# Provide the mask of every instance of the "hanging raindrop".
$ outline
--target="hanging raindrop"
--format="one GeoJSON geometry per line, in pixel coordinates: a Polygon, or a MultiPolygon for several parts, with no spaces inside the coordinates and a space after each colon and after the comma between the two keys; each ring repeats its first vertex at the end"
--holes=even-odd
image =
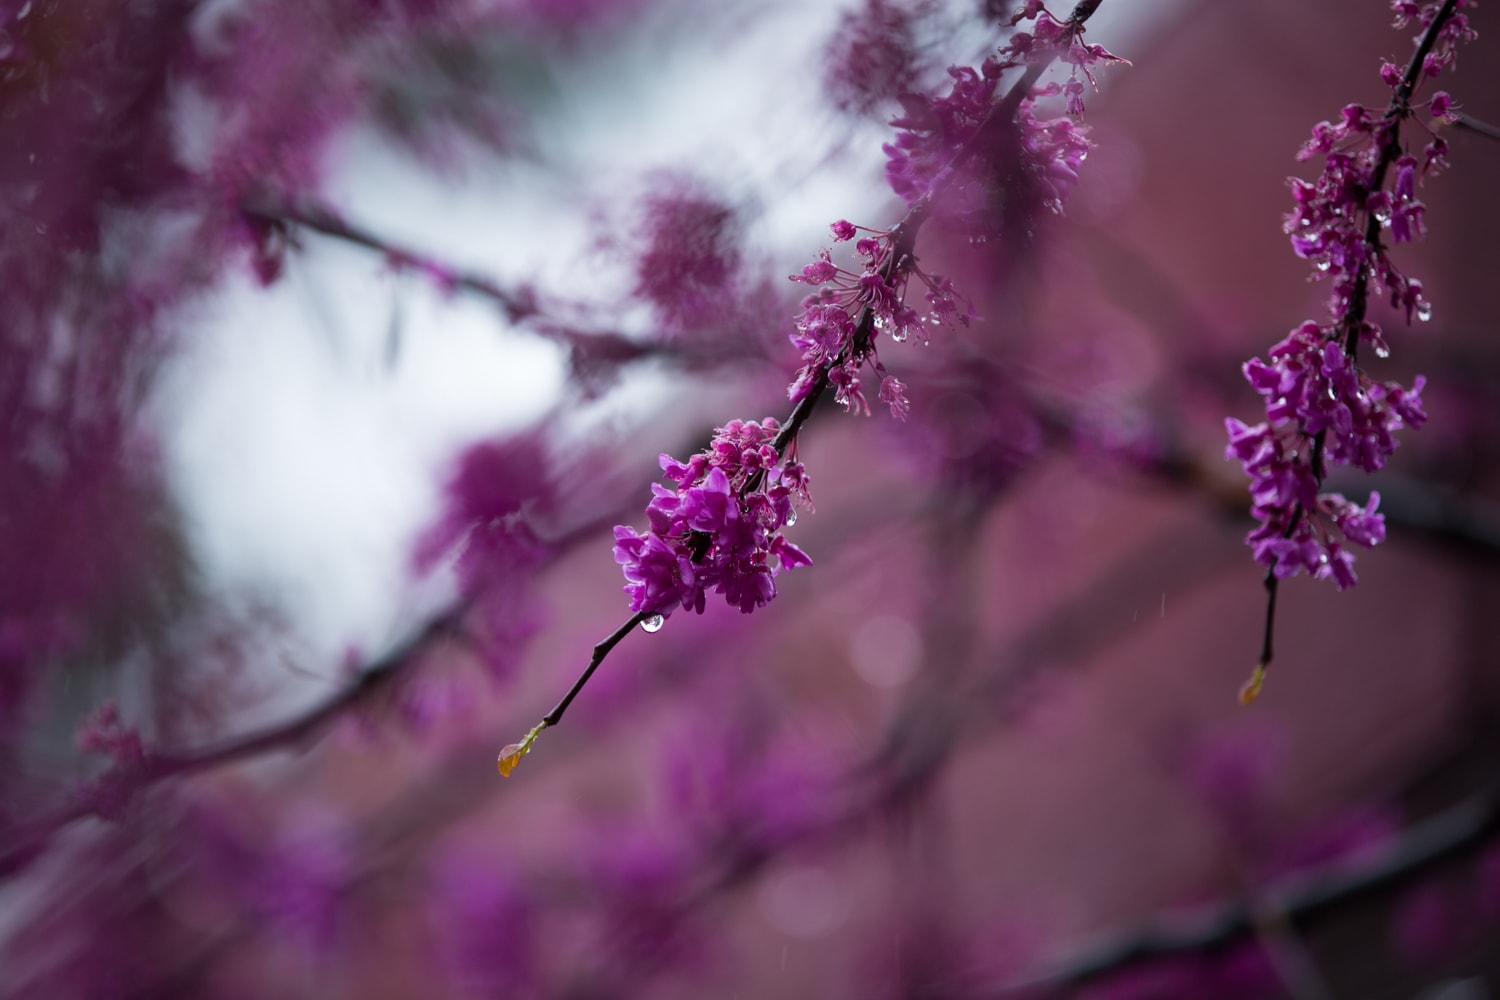
{"type": "Polygon", "coordinates": [[[662,615],[653,613],[642,620],[640,626],[646,633],[656,633],[664,626],[664,618],[662,615]]]}
{"type": "Polygon", "coordinates": [[[794,526],[797,522],[798,516],[796,508],[790,509],[786,518],[785,524],[788,528],[794,526]]]}

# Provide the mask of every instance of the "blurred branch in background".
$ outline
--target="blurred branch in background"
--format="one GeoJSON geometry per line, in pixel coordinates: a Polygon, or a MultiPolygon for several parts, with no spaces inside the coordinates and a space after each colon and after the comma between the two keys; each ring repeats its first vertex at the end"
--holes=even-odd
{"type": "MultiPolygon", "coordinates": [[[[530,284],[509,288],[491,278],[392,243],[340,217],[333,209],[308,197],[251,199],[241,209],[257,230],[257,239],[264,245],[282,246],[291,227],[302,228],[376,252],[396,271],[410,270],[424,276],[443,292],[464,291],[497,304],[508,323],[568,348],[576,369],[625,366],[631,363],[660,359],[697,366],[742,363],[764,357],[757,345],[731,335],[706,336],[685,340],[633,337],[609,329],[592,329],[563,318],[566,314],[580,312],[581,306],[556,302],[541,302],[530,284]]],[[[269,251],[279,256],[284,250],[269,251]]]]}

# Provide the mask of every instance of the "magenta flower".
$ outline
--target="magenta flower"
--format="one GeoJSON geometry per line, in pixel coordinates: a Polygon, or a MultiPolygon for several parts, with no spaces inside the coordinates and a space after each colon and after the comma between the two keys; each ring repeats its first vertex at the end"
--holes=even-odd
{"type": "Polygon", "coordinates": [[[772,417],[760,422],[733,421],[718,430],[708,449],[683,463],[664,453],[659,460],[665,476],[676,484],[677,489],[653,485],[654,496],[647,509],[650,528],[643,536],[628,526],[615,527],[615,559],[622,565],[633,611],[669,616],[678,607],[703,613],[709,588],[723,595],[729,604],[747,613],[770,602],[777,595],[773,577],[780,571],[811,564],[810,558],[780,533],[795,520],[794,503],[809,503],[806,472],[795,459],[784,459],[775,442],[781,426],[772,417]]]}
{"type": "Polygon", "coordinates": [[[652,531],[643,536],[626,526],[615,526],[615,560],[622,565],[627,582],[625,590],[631,596],[631,610],[654,612],[668,616],[676,604],[702,612],[704,603],[702,588],[698,583],[690,552],[680,540],[675,543],[652,531]]]}
{"type": "MultiPolygon", "coordinates": [[[[1239,697],[1247,705],[1259,694],[1271,656],[1277,581],[1302,571],[1346,589],[1358,583],[1346,542],[1371,547],[1386,538],[1376,493],[1362,510],[1338,494],[1321,493],[1330,462],[1356,466],[1370,473],[1382,469],[1397,445],[1396,432],[1406,426],[1419,427],[1426,418],[1419,396],[1425,381],[1419,376],[1411,388],[1375,380],[1358,361],[1359,346],[1369,343],[1378,359],[1390,353],[1381,329],[1365,317],[1370,298],[1383,295],[1410,321],[1432,315],[1421,282],[1402,273],[1389,256],[1383,234],[1389,229],[1391,243],[1405,243],[1423,235],[1425,206],[1415,198],[1416,161],[1403,144],[1400,128],[1414,116],[1410,101],[1425,76],[1436,76],[1453,61],[1455,46],[1474,37],[1463,10],[1471,0],[1394,1],[1397,28],[1417,19],[1424,30],[1405,72],[1385,62],[1379,75],[1394,92],[1385,112],[1378,116],[1359,104],[1345,105],[1337,122],[1320,121],[1298,154],[1299,161],[1322,155],[1325,167],[1316,181],[1289,179],[1293,205],[1283,224],[1295,254],[1316,266],[1315,276],[1330,281],[1330,323],[1305,322],[1269,351],[1267,359],[1246,362],[1243,374],[1265,401],[1265,422],[1252,426],[1228,419],[1226,458],[1238,460],[1250,478],[1251,512],[1259,523],[1245,538],[1256,560],[1267,567],[1267,615],[1261,657],[1239,697]]],[[[1434,136],[1424,149],[1423,175],[1443,167],[1447,145],[1434,136]]],[[[1441,91],[1429,101],[1436,117],[1452,112],[1452,99],[1441,91]]]]}
{"type": "Polygon", "coordinates": [[[680,179],[671,179],[645,200],[640,225],[645,244],[635,262],[634,295],[653,306],[671,332],[685,332],[711,323],[733,297],[740,260],[740,238],[734,210],[717,198],[680,179]]]}
{"type": "MultiPolygon", "coordinates": [[[[810,286],[790,338],[803,360],[787,391],[799,410],[785,435],[775,420],[731,423],[720,429],[707,450],[685,462],[661,455],[661,468],[677,489],[655,486],[647,511],[650,527],[644,536],[626,525],[615,528],[615,557],[623,568],[633,611],[665,617],[678,606],[702,611],[709,587],[746,613],[774,599],[776,574],[811,561],[779,532],[793,520],[792,498],[808,502],[806,474],[790,451],[806,404],[828,388],[847,411],[870,413],[860,376],[867,365],[879,380],[878,399],[901,421],[911,412],[904,384],[889,373],[878,355],[878,338],[926,340],[928,328],[968,323],[974,308],[945,276],[920,269],[914,251],[915,232],[941,195],[956,191],[958,205],[996,171],[977,142],[1001,104],[1018,131],[1022,169],[1032,178],[1041,205],[1061,212],[1089,147],[1083,129],[1068,118],[1037,119],[1035,99],[1064,92],[1070,113],[1082,112],[1083,78],[1096,87],[1094,68],[1120,60],[1099,46],[1081,42],[1084,15],[1059,22],[1042,4],[1028,4],[1010,23],[1034,20],[1032,32],[1019,32],[981,68],[950,67],[951,89],[945,97],[900,94],[905,114],[892,122],[900,133],[887,147],[887,176],[895,192],[914,206],[906,221],[889,231],[862,229],[843,219],[829,224],[834,243],[854,242],[854,259],[844,266],[826,248],[789,280],[810,286]],[[1074,67],[1067,84],[1038,87],[1033,69],[1003,101],[996,97],[1001,75],[1012,67],[1045,65],[1059,59],[1074,67]]],[[[651,267],[678,285],[679,267],[651,267]]],[[[880,2],[867,5],[869,11],[890,13],[890,8],[880,2]]],[[[970,237],[982,241],[987,231],[980,227],[970,237]]]]}
{"type": "MultiPolygon", "coordinates": [[[[1376,512],[1378,493],[1361,510],[1340,495],[1319,493],[1330,462],[1355,466],[1372,473],[1384,467],[1397,445],[1396,432],[1426,420],[1419,396],[1425,381],[1419,376],[1411,388],[1376,380],[1357,362],[1359,345],[1369,343],[1379,359],[1390,353],[1381,329],[1364,317],[1369,297],[1383,293],[1410,321],[1431,316],[1421,283],[1404,275],[1390,258],[1382,236],[1388,229],[1392,243],[1408,242],[1423,235],[1425,207],[1415,196],[1417,159],[1404,151],[1399,130],[1412,115],[1409,100],[1422,72],[1450,64],[1456,43],[1474,37],[1463,12],[1465,0],[1448,5],[1452,16],[1437,24],[1442,3],[1393,3],[1399,26],[1416,19],[1432,32],[1431,51],[1404,74],[1388,62],[1381,69],[1382,80],[1396,92],[1387,110],[1380,116],[1358,104],[1345,105],[1336,122],[1318,122],[1297,158],[1324,157],[1324,168],[1316,181],[1289,180],[1294,204],[1283,225],[1296,255],[1310,261],[1331,285],[1329,324],[1307,321],[1270,349],[1266,360],[1252,359],[1243,366],[1245,377],[1265,401],[1265,422],[1252,426],[1228,419],[1226,457],[1239,461],[1251,481],[1252,514],[1262,523],[1246,538],[1256,558],[1279,580],[1303,570],[1342,589],[1354,585],[1353,557],[1338,539],[1369,547],[1385,540],[1384,521],[1376,512]]],[[[1434,139],[1427,152],[1427,170],[1440,166],[1447,148],[1434,139]]],[[[1454,104],[1441,91],[1430,102],[1434,116],[1449,114],[1454,104]]]]}
{"type": "MultiPolygon", "coordinates": [[[[949,67],[952,86],[946,97],[902,95],[904,114],[891,123],[901,131],[894,143],[886,144],[887,178],[893,190],[910,203],[930,197],[938,186],[953,183],[950,173],[956,154],[976,137],[995,103],[1002,74],[1015,67],[1048,63],[1057,59],[1074,67],[1067,83],[1040,88],[1022,99],[1014,117],[1020,150],[1019,171],[1039,182],[1045,207],[1060,212],[1088,148],[1085,129],[1066,119],[1037,119],[1035,112],[1035,97],[1064,93],[1068,115],[1083,114],[1084,79],[1097,90],[1094,71],[1104,65],[1127,62],[1097,45],[1083,44],[1080,27],[1069,20],[1059,21],[1040,4],[1027,4],[1012,18],[1011,25],[1034,19],[1033,31],[1016,31],[998,53],[979,67],[949,67]]],[[[964,204],[982,205],[988,202],[986,190],[991,183],[982,166],[963,166],[954,203],[962,213],[964,204]]]]}

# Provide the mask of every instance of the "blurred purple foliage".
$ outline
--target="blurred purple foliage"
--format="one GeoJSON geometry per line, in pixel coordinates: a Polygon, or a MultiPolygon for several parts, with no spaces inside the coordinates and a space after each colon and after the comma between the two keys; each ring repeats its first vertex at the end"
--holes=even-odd
{"type": "MultiPolygon", "coordinates": [[[[1482,119],[1500,116],[1482,39],[1458,70],[1469,4],[1395,3],[1404,34],[1358,3],[1126,5],[865,0],[821,11],[663,0],[2,0],[0,21],[0,824],[0,997],[1256,997],[1407,996],[1460,977],[1500,993],[1500,676],[1491,660],[1500,532],[1491,235],[1500,217],[1482,119]],[[541,414],[492,434],[447,432],[419,530],[393,525],[405,611],[327,660],[298,638],[301,593],[250,606],[208,555],[163,400],[227,309],[307,298],[332,253],[362,260],[380,289],[434,304],[444,322],[390,325],[389,381],[421,368],[398,349],[412,338],[450,339],[476,302],[519,382],[545,380],[525,350],[553,350],[563,382],[541,414]],[[1263,619],[1243,559],[1246,504],[1217,427],[1253,401],[1235,377],[1242,358],[1325,295],[1284,260],[1282,176],[1316,109],[1364,96],[1358,76],[1432,23],[1442,35],[1412,70],[1444,81],[1420,121],[1400,65],[1380,70],[1398,100],[1386,119],[1352,104],[1306,146],[1328,164],[1319,182],[1294,181],[1293,247],[1333,278],[1332,325],[1306,324],[1246,370],[1268,423],[1231,422],[1231,454],[1253,478],[1256,558],[1281,580],[1299,569],[1353,583],[1338,541],[1390,542],[1341,598],[1287,580],[1279,628],[1285,672],[1245,722],[1232,697],[1263,619]],[[487,238],[538,257],[576,236],[566,275],[515,271],[396,223],[378,185],[392,163],[430,178],[461,212],[539,175],[583,236],[520,212],[487,238]],[[724,118],[757,149],[758,190],[731,144],[620,178],[641,93],[663,103],[674,142],[724,118]],[[1425,291],[1392,256],[1419,260],[1445,313],[1408,349],[1432,380],[1387,364],[1379,324],[1425,312],[1425,291]],[[1324,458],[1382,472],[1378,502],[1347,502],[1324,458]],[[684,90],[672,67],[697,44],[715,70],[684,90]],[[1438,433],[1395,454],[1390,432],[1430,413],[1438,433]],[[541,718],[508,761],[526,765],[502,783],[489,755],[541,718]],[[618,164],[568,145],[591,127],[617,145],[618,164]],[[754,135],[779,116],[790,86],[800,133],[754,135]],[[1100,45],[1129,32],[1132,68],[1100,45]],[[752,27],[777,23],[774,65],[752,27]],[[1451,160],[1424,206],[1414,185],[1451,160]],[[775,233],[795,205],[796,249],[775,233]]],[[[246,421],[292,452],[273,415],[301,356],[282,347],[246,421]]],[[[345,477],[340,453],[277,475],[345,477]]],[[[377,428],[378,451],[407,445],[399,418],[377,428]]]]}

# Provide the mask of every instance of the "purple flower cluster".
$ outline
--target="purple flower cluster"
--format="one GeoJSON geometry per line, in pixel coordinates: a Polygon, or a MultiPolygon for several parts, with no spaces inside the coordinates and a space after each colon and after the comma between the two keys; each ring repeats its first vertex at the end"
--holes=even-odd
{"type": "MultiPolygon", "coordinates": [[[[848,410],[870,413],[859,379],[860,369],[868,363],[880,379],[879,399],[901,420],[910,412],[902,383],[888,373],[877,352],[876,339],[883,331],[898,343],[914,337],[925,341],[927,325],[967,324],[973,313],[972,304],[961,297],[948,277],[921,271],[910,254],[897,249],[897,231],[868,231],[870,235],[856,240],[856,252],[861,264],[859,271],[838,267],[827,249],[789,280],[818,287],[804,302],[790,341],[800,350],[803,363],[787,391],[793,403],[809,395],[824,373],[834,388],[836,400],[848,410]],[[910,276],[915,275],[925,287],[925,314],[906,304],[910,276]]],[[[836,243],[854,239],[860,227],[841,220],[830,226],[836,243]]]]}
{"type": "MultiPolygon", "coordinates": [[[[1345,542],[1371,547],[1386,537],[1376,492],[1362,509],[1338,493],[1320,493],[1329,461],[1373,472],[1383,468],[1398,443],[1394,434],[1404,426],[1419,428],[1426,418],[1420,396],[1425,380],[1419,375],[1410,388],[1373,379],[1357,364],[1359,345],[1367,343],[1379,359],[1390,354],[1380,326],[1365,317],[1369,296],[1384,294],[1397,311],[1424,321],[1432,314],[1420,282],[1403,274],[1389,258],[1383,236],[1388,229],[1392,243],[1408,242],[1424,233],[1424,206],[1415,197],[1419,161],[1404,146],[1399,129],[1414,114],[1409,100],[1422,78],[1435,77],[1453,61],[1455,45],[1475,37],[1462,11],[1468,0],[1420,3],[1395,1],[1398,27],[1414,19],[1433,34],[1429,51],[1406,73],[1386,62],[1380,75],[1395,94],[1383,115],[1352,103],[1343,109],[1338,123],[1319,122],[1298,158],[1325,157],[1324,170],[1316,182],[1290,178],[1294,207],[1284,225],[1295,252],[1331,281],[1331,323],[1305,322],[1267,353],[1244,364],[1244,376],[1265,400],[1266,420],[1252,427],[1230,417],[1226,457],[1240,461],[1251,480],[1252,513],[1261,523],[1246,537],[1256,559],[1280,579],[1304,571],[1344,589],[1357,583],[1345,542]]],[[[1447,144],[1433,134],[1423,150],[1422,175],[1443,167],[1447,144]]],[[[1428,102],[1434,118],[1452,114],[1453,100],[1441,91],[1428,102]]]]}
{"type": "MultiPolygon", "coordinates": [[[[835,244],[853,241],[857,264],[842,268],[827,248],[789,280],[812,286],[790,336],[803,361],[787,392],[794,404],[809,404],[827,387],[847,411],[870,413],[860,374],[867,364],[879,380],[878,398],[899,421],[911,412],[905,385],[887,371],[878,354],[877,339],[882,332],[898,343],[914,337],[925,341],[928,327],[969,323],[974,309],[948,278],[919,269],[914,252],[915,234],[939,195],[956,194],[959,201],[984,191],[977,174],[1011,173],[1011,165],[992,161],[998,151],[981,147],[984,133],[997,112],[1014,121],[1023,170],[1041,204],[1060,212],[1088,149],[1085,130],[1066,117],[1043,121],[1034,116],[1037,98],[1065,94],[1070,115],[1083,111],[1081,74],[1094,84],[1093,68],[1122,59],[1081,40],[1086,12],[1060,21],[1035,0],[1030,0],[1009,24],[1034,20],[1033,32],[1013,32],[1008,44],[979,69],[951,67],[954,83],[947,97],[901,96],[906,114],[891,123],[901,130],[894,144],[885,145],[888,178],[895,192],[913,206],[906,219],[891,230],[866,229],[841,219],[830,226],[835,244]],[[1074,67],[1067,83],[1035,86],[1042,67],[1060,58],[1074,67]],[[1006,99],[995,96],[1003,73],[1023,65],[1029,68],[1006,99]],[[908,303],[912,275],[920,281],[924,303],[908,303]],[[958,176],[971,163],[976,176],[958,176]]],[[[718,431],[710,449],[683,463],[664,453],[660,464],[676,489],[658,486],[647,510],[651,528],[643,535],[626,526],[615,527],[615,557],[623,568],[633,611],[665,617],[678,606],[702,612],[710,586],[747,614],[775,597],[773,561],[783,570],[811,561],[779,533],[791,521],[793,496],[807,500],[807,479],[801,464],[781,453],[795,454],[795,432],[800,420],[795,414],[785,434],[775,421],[733,422],[718,431]]]]}
{"type": "Polygon", "coordinates": [[[725,297],[731,292],[740,263],[738,224],[733,208],[684,180],[671,178],[646,198],[640,223],[634,227],[644,246],[635,263],[634,295],[653,306],[670,332],[683,332],[712,324],[723,314],[725,297]]]}
{"type": "Polygon", "coordinates": [[[75,737],[79,750],[104,756],[110,760],[111,766],[103,772],[80,786],[76,791],[77,801],[99,816],[108,819],[119,819],[124,815],[150,765],[150,754],[140,732],[122,722],[116,704],[111,700],[96,710],[85,722],[75,737]]]}
{"type": "Polygon", "coordinates": [[[1088,148],[1086,129],[1067,118],[1038,119],[1035,114],[1036,98],[1066,94],[1068,115],[1080,114],[1084,111],[1082,75],[1096,85],[1092,70],[1101,65],[1123,61],[1100,46],[1082,43],[1082,24],[1056,18],[1040,3],[1028,2],[1010,24],[1034,18],[1033,31],[1016,31],[996,56],[986,59],[980,68],[950,66],[953,84],[947,96],[902,95],[905,114],[891,123],[902,130],[893,144],[885,144],[888,180],[895,192],[910,204],[930,195],[936,187],[947,182],[962,149],[975,140],[995,104],[998,85],[1005,71],[1024,65],[1044,65],[1058,58],[1074,68],[1068,82],[1038,87],[1021,101],[1014,120],[1019,139],[1021,169],[1039,184],[1043,203],[1054,210],[1062,210],[1088,148]]]}
{"type": "Polygon", "coordinates": [[[1309,321],[1269,351],[1270,362],[1253,359],[1244,366],[1246,377],[1265,398],[1268,420],[1252,427],[1232,418],[1226,421],[1230,439],[1227,455],[1240,461],[1252,481],[1253,512],[1261,524],[1247,537],[1257,560],[1283,579],[1303,569],[1318,578],[1332,578],[1340,589],[1354,585],[1353,557],[1328,534],[1328,523],[1336,525],[1345,539],[1367,547],[1384,541],[1384,519],[1374,512],[1380,498],[1374,492],[1363,513],[1340,494],[1319,494],[1324,461],[1330,460],[1372,472],[1381,469],[1396,446],[1395,432],[1404,426],[1419,427],[1426,418],[1419,395],[1425,381],[1419,376],[1410,391],[1393,382],[1377,383],[1361,372],[1339,343],[1337,331],[1309,321]]]}
{"type": "Polygon", "coordinates": [[[839,28],[832,36],[824,56],[824,86],[836,107],[848,113],[863,115],[872,113],[887,101],[912,89],[918,76],[918,49],[916,30],[921,11],[917,6],[890,0],[865,0],[860,5],[846,9],[840,16],[839,28]]]}
{"type": "Polygon", "coordinates": [[[760,422],[736,420],[717,430],[709,448],[682,463],[664,452],[659,465],[675,487],[653,484],[654,497],[646,509],[651,527],[644,535],[627,526],[615,526],[615,560],[623,566],[632,610],[668,617],[678,606],[703,613],[708,589],[724,595],[727,602],[747,614],[776,597],[774,578],[779,571],[811,564],[811,559],[780,532],[796,520],[794,503],[810,504],[809,482],[802,464],[791,457],[784,460],[774,440],[781,426],[771,417],[760,422]]]}

